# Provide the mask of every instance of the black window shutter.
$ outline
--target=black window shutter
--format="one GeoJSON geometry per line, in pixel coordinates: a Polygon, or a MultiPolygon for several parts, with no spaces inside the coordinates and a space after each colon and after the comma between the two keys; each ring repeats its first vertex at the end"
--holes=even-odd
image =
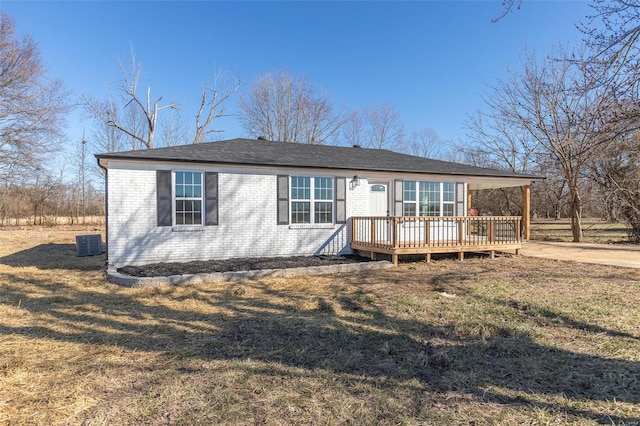
{"type": "Polygon", "coordinates": [[[172,226],[172,186],[171,171],[163,170],[157,170],[156,175],[157,208],[157,226],[172,226]]]}
{"type": "Polygon", "coordinates": [[[346,177],[335,177],[335,192],[336,212],[336,216],[335,223],[340,224],[346,223],[346,177]]]}
{"type": "Polygon", "coordinates": [[[205,212],[206,216],[205,221],[205,226],[213,226],[218,225],[218,173],[214,172],[205,172],[205,212]]]}
{"type": "Polygon", "coordinates": [[[289,175],[277,175],[277,225],[285,225],[289,224],[289,175]]]}
{"type": "Polygon", "coordinates": [[[403,180],[397,179],[394,186],[394,216],[403,216],[403,191],[404,189],[403,184],[403,180]]]}

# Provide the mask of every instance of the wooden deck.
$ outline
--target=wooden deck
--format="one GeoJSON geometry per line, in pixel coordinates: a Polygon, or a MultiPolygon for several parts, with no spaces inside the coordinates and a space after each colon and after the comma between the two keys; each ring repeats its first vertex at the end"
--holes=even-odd
{"type": "Polygon", "coordinates": [[[367,254],[374,259],[377,253],[390,254],[395,265],[398,263],[398,255],[415,254],[424,254],[429,262],[433,253],[458,253],[459,258],[463,260],[465,252],[489,252],[493,258],[496,251],[514,250],[518,253],[522,246],[521,217],[511,216],[417,217],[378,217],[351,217],[352,232],[350,245],[353,250],[367,254]]]}

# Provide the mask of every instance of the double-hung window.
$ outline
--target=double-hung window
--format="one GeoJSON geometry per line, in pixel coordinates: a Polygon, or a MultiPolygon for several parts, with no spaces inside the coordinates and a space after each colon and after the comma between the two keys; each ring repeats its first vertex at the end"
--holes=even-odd
{"type": "Polygon", "coordinates": [[[203,195],[202,172],[178,171],[174,172],[174,209],[175,225],[201,225],[203,216],[203,195]]]}
{"type": "Polygon", "coordinates": [[[291,198],[291,224],[329,224],[333,223],[334,208],[334,179],[329,177],[318,177],[292,176],[290,182],[291,198]]]}
{"type": "Polygon", "coordinates": [[[201,225],[193,227],[201,230],[200,226],[218,226],[218,172],[211,172],[156,170],[156,200],[157,226],[164,227],[183,226],[183,230],[190,230],[189,225],[201,225]]]}
{"type": "Polygon", "coordinates": [[[419,182],[419,216],[440,216],[441,184],[440,182],[434,182],[429,181],[425,182],[419,182]]]}
{"type": "Polygon", "coordinates": [[[333,190],[334,186],[333,182],[333,178],[317,177],[314,180],[314,223],[333,223],[333,190]]]}
{"type": "Polygon", "coordinates": [[[443,182],[442,203],[442,216],[454,216],[454,212],[455,208],[454,206],[455,200],[455,184],[452,182],[443,182]]]}
{"type": "Polygon", "coordinates": [[[403,206],[403,216],[417,216],[416,194],[416,190],[417,182],[413,181],[404,181],[404,192],[403,197],[404,201],[403,206]]]}
{"type": "Polygon", "coordinates": [[[455,184],[451,182],[417,181],[403,181],[403,216],[454,216],[455,188],[455,184]]]}

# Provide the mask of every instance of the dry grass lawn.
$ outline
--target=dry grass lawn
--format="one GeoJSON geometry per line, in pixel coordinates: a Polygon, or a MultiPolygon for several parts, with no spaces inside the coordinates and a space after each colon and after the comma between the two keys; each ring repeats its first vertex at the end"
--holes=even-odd
{"type": "Polygon", "coordinates": [[[345,275],[188,286],[129,289],[107,283],[102,272],[104,257],[76,258],[73,243],[78,230],[44,229],[0,230],[0,424],[164,425],[169,424],[223,425],[346,424],[407,425],[640,424],[640,270],[509,257],[448,260],[403,265],[397,269],[345,275]]]}

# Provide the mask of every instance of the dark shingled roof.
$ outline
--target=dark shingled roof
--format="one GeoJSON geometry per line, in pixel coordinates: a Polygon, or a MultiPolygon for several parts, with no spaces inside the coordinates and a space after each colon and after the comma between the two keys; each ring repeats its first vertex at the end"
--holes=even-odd
{"type": "Polygon", "coordinates": [[[271,166],[359,170],[366,171],[407,172],[453,175],[460,175],[540,179],[540,177],[487,168],[483,168],[408,155],[379,149],[302,144],[245,139],[234,139],[224,141],[112,153],[97,154],[96,159],[123,159],[240,165],[271,166]]]}

